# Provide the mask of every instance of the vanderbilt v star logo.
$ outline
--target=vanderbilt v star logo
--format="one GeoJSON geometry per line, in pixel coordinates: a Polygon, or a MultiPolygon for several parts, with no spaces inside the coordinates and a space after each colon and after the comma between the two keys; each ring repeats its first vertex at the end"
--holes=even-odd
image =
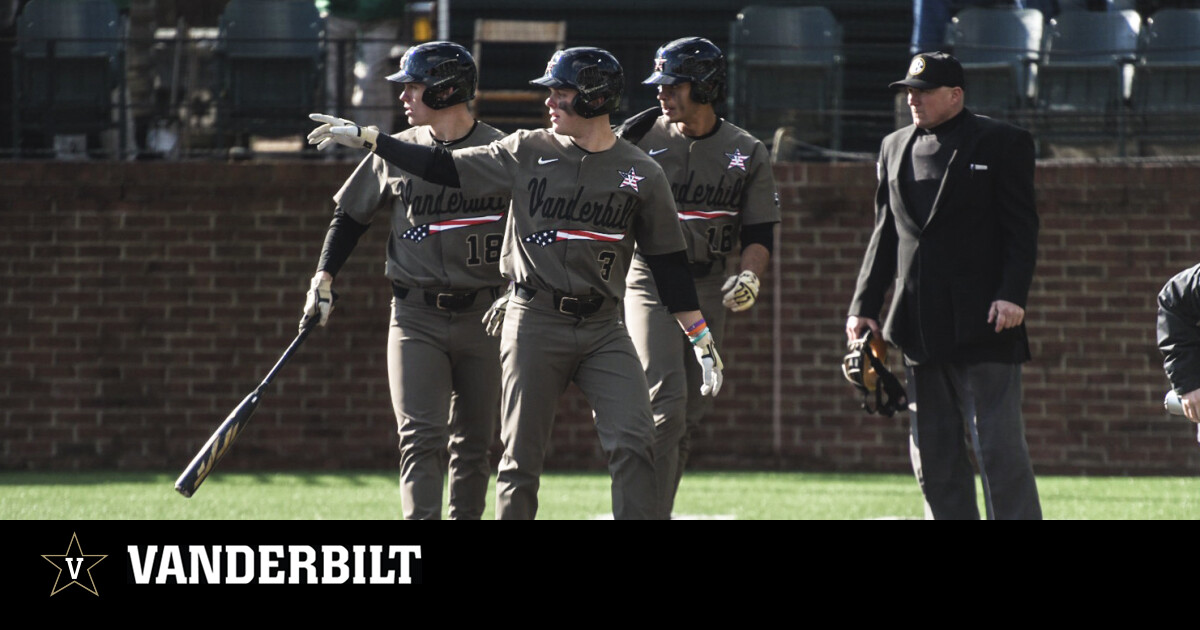
{"type": "Polygon", "coordinates": [[[66,553],[55,555],[42,555],[42,557],[59,569],[58,574],[51,592],[51,596],[74,584],[93,594],[99,596],[91,575],[91,570],[100,562],[105,559],[108,555],[86,555],[82,553],[76,534],[73,533],[66,553]]]}
{"type": "Polygon", "coordinates": [[[632,165],[628,172],[618,170],[618,173],[622,176],[622,180],[618,187],[621,188],[627,187],[632,188],[636,193],[638,190],[638,182],[645,179],[645,177],[637,175],[632,165]]]}

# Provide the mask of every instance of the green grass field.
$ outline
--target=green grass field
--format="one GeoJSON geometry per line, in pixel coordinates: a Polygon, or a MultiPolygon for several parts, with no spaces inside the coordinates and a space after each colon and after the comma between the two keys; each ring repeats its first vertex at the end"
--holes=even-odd
{"type": "MultiPolygon", "coordinates": [[[[396,473],[380,471],[346,473],[215,473],[190,500],[173,491],[174,475],[143,473],[0,473],[0,518],[11,520],[36,519],[56,520],[227,519],[356,519],[385,520],[401,518],[396,473]]],[[[923,515],[919,489],[909,475],[732,472],[696,472],[685,477],[675,509],[680,518],[756,520],[801,520],[918,519],[923,515]]],[[[1200,478],[1098,478],[1042,476],[1038,481],[1046,519],[1088,520],[1109,519],[1200,519],[1200,478]]],[[[542,477],[539,518],[580,520],[610,517],[609,481],[604,473],[553,473],[542,477]]],[[[491,498],[484,518],[494,517],[491,498]]]]}

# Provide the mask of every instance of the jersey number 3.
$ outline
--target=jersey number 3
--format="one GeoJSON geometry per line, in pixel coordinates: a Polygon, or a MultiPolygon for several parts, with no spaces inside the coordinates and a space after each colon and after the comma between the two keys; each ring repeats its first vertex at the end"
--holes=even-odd
{"type": "Polygon", "coordinates": [[[612,273],[612,269],[617,257],[616,253],[612,251],[606,250],[598,254],[597,259],[600,264],[600,273],[602,278],[605,282],[609,281],[612,273]]]}

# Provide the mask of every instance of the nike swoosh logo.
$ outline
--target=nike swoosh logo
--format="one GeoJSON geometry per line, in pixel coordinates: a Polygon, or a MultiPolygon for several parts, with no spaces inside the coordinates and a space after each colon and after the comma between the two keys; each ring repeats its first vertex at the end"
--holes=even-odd
{"type": "Polygon", "coordinates": [[[649,156],[655,156],[669,150],[668,148],[662,148],[664,149],[649,150],[648,153],[649,156]]]}
{"type": "Polygon", "coordinates": [[[538,162],[539,165],[543,165],[555,162],[559,160],[559,158],[546,159],[539,157],[538,162]]]}

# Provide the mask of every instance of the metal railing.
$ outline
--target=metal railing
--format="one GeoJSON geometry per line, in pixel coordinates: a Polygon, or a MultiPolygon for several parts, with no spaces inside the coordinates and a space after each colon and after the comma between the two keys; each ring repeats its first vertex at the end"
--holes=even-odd
{"type": "MultiPolygon", "coordinates": [[[[72,123],[56,124],[65,110],[58,96],[79,93],[72,74],[54,67],[62,42],[42,42],[38,65],[48,75],[31,82],[29,58],[16,49],[14,40],[0,41],[8,54],[9,92],[0,97],[0,116],[12,123],[8,135],[0,135],[0,159],[221,159],[270,156],[319,157],[303,140],[309,112],[280,106],[281,129],[255,128],[255,118],[239,120],[231,116],[229,62],[214,27],[182,30],[160,29],[152,40],[123,40],[119,54],[112,59],[114,83],[107,90],[108,111],[93,130],[72,123]],[[130,92],[130,47],[139,47],[149,59],[133,78],[152,87],[139,93],[130,92]],[[29,91],[41,88],[50,101],[31,118],[29,91]]],[[[1032,129],[1044,157],[1129,157],[1200,154],[1200,101],[1186,96],[1200,93],[1200,64],[1154,65],[1138,59],[1114,62],[1113,72],[1123,80],[1119,97],[1110,106],[1087,108],[1054,102],[1046,96],[1053,87],[1036,79],[1040,67],[1047,78],[1054,64],[1032,61],[1030,90],[1002,107],[978,101],[984,85],[971,83],[969,67],[965,103],[974,110],[1032,129]],[[1170,81],[1157,80],[1170,71],[1170,81]]],[[[841,65],[830,76],[831,104],[819,107],[788,103],[789,77],[784,70],[768,76],[775,84],[748,89],[747,82],[756,80],[737,63],[738,51],[730,51],[730,99],[717,109],[732,122],[749,128],[754,116],[770,108],[780,118],[752,130],[784,159],[819,160],[870,159],[884,134],[909,122],[906,105],[886,83],[902,76],[907,54],[885,46],[875,50],[860,46],[844,48],[841,65]],[[834,143],[830,124],[841,130],[834,143]],[[878,59],[890,60],[881,71],[878,59]]],[[[355,110],[349,72],[356,42],[348,40],[322,41],[322,53],[310,60],[306,71],[315,81],[311,104],[320,110],[351,118],[364,111],[391,122],[378,125],[393,132],[406,127],[397,85],[378,80],[391,94],[387,105],[355,110]]],[[[657,42],[630,39],[609,46],[627,65],[626,98],[614,122],[656,103],[652,89],[639,84],[657,42]]],[[[536,69],[511,69],[510,75],[524,77],[536,69]]],[[[358,159],[348,153],[327,159],[358,159]]],[[[276,94],[281,88],[269,87],[263,94],[276,94]]],[[[258,115],[273,112],[269,103],[258,115]]]]}

